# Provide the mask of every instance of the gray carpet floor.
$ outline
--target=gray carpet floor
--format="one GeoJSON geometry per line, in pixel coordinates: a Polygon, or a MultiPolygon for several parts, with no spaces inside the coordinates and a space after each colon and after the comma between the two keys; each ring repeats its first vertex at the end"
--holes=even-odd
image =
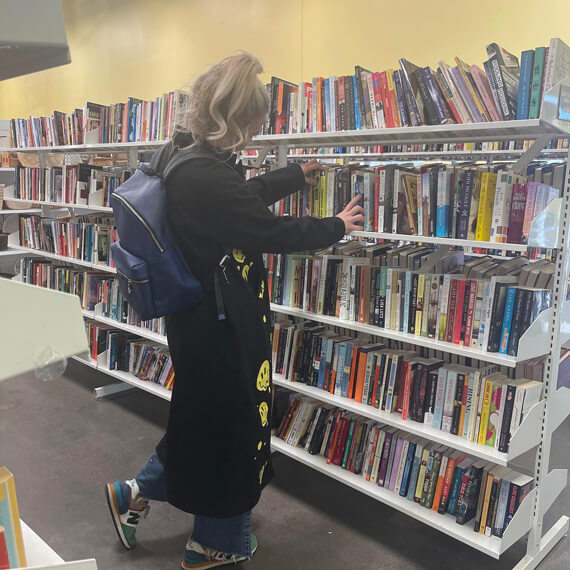
{"type": "MultiPolygon", "coordinates": [[[[119,544],[107,510],[103,489],[107,481],[134,477],[162,435],[167,420],[168,403],[138,389],[104,401],[96,401],[92,394],[93,387],[111,382],[109,378],[72,361],[64,377],[48,382],[40,381],[30,374],[0,383],[0,464],[5,465],[15,474],[21,517],[67,561],[95,557],[100,570],[162,570],[178,568],[186,540],[192,528],[192,517],[166,504],[154,503],[149,517],[142,522],[138,531],[139,545],[131,552],[125,551],[119,544]]],[[[252,561],[241,564],[241,568],[255,570],[321,570],[424,569],[500,570],[512,568],[525,553],[525,544],[521,541],[496,561],[422,524],[284,456],[275,454],[276,479],[265,491],[253,517],[254,529],[259,539],[259,549],[252,561]]],[[[551,467],[568,467],[570,463],[570,424],[567,420],[556,433],[551,467]]],[[[546,570],[570,569],[570,540],[563,539],[540,567],[546,570]]],[[[570,513],[570,492],[564,491],[544,521],[547,528],[559,515],[570,513]]],[[[527,456],[520,461],[532,465],[532,457],[527,456]]]]}

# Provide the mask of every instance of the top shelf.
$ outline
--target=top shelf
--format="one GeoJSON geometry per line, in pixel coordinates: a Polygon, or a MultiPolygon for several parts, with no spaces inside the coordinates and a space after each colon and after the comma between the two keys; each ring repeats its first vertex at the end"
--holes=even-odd
{"type": "MultiPolygon", "coordinates": [[[[247,148],[253,150],[265,150],[282,146],[290,148],[344,146],[414,144],[438,144],[442,143],[532,140],[545,135],[567,138],[570,134],[565,130],[541,119],[522,120],[480,123],[455,124],[344,131],[255,136],[247,148]]],[[[153,150],[167,141],[147,141],[127,143],[69,145],[47,147],[9,148],[2,151],[33,153],[38,152],[69,153],[104,153],[153,150]]]]}
{"type": "Polygon", "coordinates": [[[248,148],[255,149],[264,149],[284,145],[288,147],[313,147],[414,144],[438,144],[460,142],[472,142],[532,140],[544,135],[552,135],[552,137],[570,137],[568,132],[552,124],[540,119],[522,120],[479,123],[436,125],[350,131],[309,133],[255,136],[248,148]]]}

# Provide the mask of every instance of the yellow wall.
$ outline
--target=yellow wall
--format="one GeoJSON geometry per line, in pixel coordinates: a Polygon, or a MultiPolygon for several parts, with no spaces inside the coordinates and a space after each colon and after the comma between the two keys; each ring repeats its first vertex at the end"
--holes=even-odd
{"type": "Polygon", "coordinates": [[[70,65],[6,81],[0,83],[0,118],[49,114],[55,109],[67,112],[89,100],[105,104],[126,100],[127,96],[151,98],[186,84],[208,65],[237,49],[248,49],[263,59],[268,78],[273,74],[293,81],[308,80],[314,75],[349,74],[356,63],[375,71],[397,66],[398,57],[406,57],[415,63],[434,66],[441,59],[451,62],[456,54],[467,62],[480,64],[485,58],[485,44],[496,41],[517,55],[522,50],[548,44],[550,37],[557,36],[570,43],[570,0],[476,0],[72,0],[62,0],[72,60],[70,65]]]}

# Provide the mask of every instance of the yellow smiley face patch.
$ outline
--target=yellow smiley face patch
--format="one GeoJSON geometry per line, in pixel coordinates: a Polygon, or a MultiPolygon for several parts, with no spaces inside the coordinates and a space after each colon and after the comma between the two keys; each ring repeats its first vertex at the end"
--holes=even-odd
{"type": "Polygon", "coordinates": [[[259,411],[261,422],[262,427],[266,427],[268,424],[268,412],[269,410],[268,405],[266,402],[262,402],[259,406],[259,411]]]}
{"type": "Polygon", "coordinates": [[[257,380],[256,384],[259,391],[265,391],[269,388],[270,382],[270,364],[268,360],[265,360],[261,365],[258,373],[257,380]]]}
{"type": "Polygon", "coordinates": [[[245,261],[246,257],[244,253],[241,249],[233,249],[232,252],[234,258],[236,262],[241,264],[245,261]]]}

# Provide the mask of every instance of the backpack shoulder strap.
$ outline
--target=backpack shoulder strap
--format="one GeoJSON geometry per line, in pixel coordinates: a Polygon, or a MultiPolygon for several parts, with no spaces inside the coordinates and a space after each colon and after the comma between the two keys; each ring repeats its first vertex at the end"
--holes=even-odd
{"type": "Polygon", "coordinates": [[[169,141],[161,146],[153,155],[151,159],[147,173],[152,173],[161,176],[169,160],[173,150],[172,143],[169,141]]]}
{"type": "Polygon", "coordinates": [[[211,154],[198,146],[193,146],[177,151],[169,157],[170,158],[162,171],[163,180],[166,181],[169,176],[171,176],[174,170],[189,160],[196,158],[208,158],[212,156],[211,154]]]}

